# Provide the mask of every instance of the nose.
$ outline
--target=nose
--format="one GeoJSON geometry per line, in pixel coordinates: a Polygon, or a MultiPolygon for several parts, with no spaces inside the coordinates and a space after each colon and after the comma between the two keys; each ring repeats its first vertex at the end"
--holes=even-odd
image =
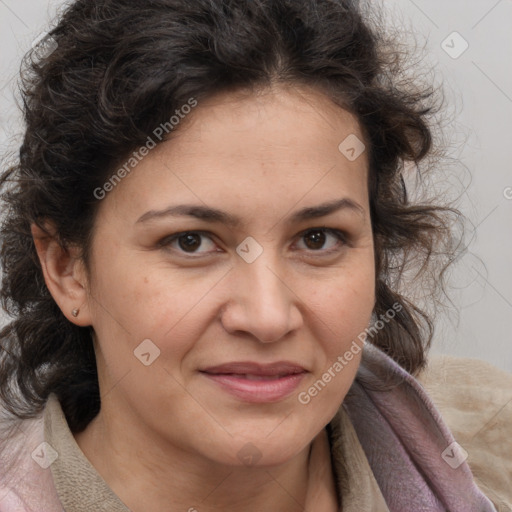
{"type": "Polygon", "coordinates": [[[288,334],[299,329],[304,324],[300,306],[300,300],[293,291],[293,283],[280,275],[261,258],[252,264],[242,263],[232,272],[229,290],[230,296],[222,312],[221,321],[225,329],[231,334],[249,334],[261,342],[266,343],[274,342],[283,338],[288,334]]]}

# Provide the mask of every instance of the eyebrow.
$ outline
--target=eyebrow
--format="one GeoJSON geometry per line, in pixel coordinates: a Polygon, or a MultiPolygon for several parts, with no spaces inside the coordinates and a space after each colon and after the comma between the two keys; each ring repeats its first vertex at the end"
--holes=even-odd
{"type": "MultiPolygon", "coordinates": [[[[197,205],[185,205],[171,206],[163,210],[151,210],[143,214],[136,222],[136,224],[167,217],[192,217],[203,221],[215,223],[221,223],[231,227],[237,227],[242,223],[240,219],[228,213],[218,209],[197,205]]],[[[349,210],[358,213],[364,217],[366,212],[361,205],[349,198],[343,198],[314,206],[301,209],[286,219],[286,223],[296,223],[307,220],[324,217],[341,210],[349,210]]]]}

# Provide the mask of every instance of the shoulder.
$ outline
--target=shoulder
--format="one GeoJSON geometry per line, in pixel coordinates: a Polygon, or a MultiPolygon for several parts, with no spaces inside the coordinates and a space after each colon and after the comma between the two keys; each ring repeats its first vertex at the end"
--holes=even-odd
{"type": "Polygon", "coordinates": [[[458,442],[467,453],[467,461],[473,473],[475,481],[482,491],[493,501],[500,511],[512,511],[512,375],[486,362],[480,360],[443,355],[430,357],[427,367],[416,378],[425,389],[458,442]]]}

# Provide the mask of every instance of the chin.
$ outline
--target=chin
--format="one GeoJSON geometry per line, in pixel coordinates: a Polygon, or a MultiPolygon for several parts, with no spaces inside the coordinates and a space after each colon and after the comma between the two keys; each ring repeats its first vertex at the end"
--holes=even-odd
{"type": "Polygon", "coordinates": [[[219,451],[214,455],[217,461],[230,466],[273,467],[287,463],[306,449],[315,437],[314,432],[308,437],[305,427],[300,428],[300,432],[296,432],[288,426],[281,425],[276,428],[274,424],[274,433],[266,429],[258,429],[251,433],[247,432],[242,436],[233,436],[228,446],[219,447],[219,451]]]}

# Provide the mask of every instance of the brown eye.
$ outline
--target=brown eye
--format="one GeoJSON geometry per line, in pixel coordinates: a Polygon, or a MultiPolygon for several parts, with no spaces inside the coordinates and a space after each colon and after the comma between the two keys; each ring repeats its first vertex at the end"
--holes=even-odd
{"type": "Polygon", "coordinates": [[[330,253],[342,250],[347,244],[347,238],[344,232],[336,229],[328,228],[312,228],[302,233],[296,246],[295,247],[305,251],[316,252],[319,256],[330,253]]]}
{"type": "Polygon", "coordinates": [[[313,250],[317,250],[322,249],[325,244],[326,240],[326,235],[324,231],[320,230],[314,230],[316,231],[311,231],[305,234],[304,237],[305,244],[307,248],[313,250]]]}
{"type": "Polygon", "coordinates": [[[209,233],[198,231],[184,232],[174,234],[163,239],[159,242],[159,246],[178,254],[182,254],[186,253],[195,257],[203,256],[212,253],[219,252],[219,250],[209,233]]]}
{"type": "Polygon", "coordinates": [[[201,235],[194,233],[189,233],[182,235],[178,238],[178,242],[179,246],[183,251],[188,252],[194,252],[200,247],[202,242],[201,235]]]}

